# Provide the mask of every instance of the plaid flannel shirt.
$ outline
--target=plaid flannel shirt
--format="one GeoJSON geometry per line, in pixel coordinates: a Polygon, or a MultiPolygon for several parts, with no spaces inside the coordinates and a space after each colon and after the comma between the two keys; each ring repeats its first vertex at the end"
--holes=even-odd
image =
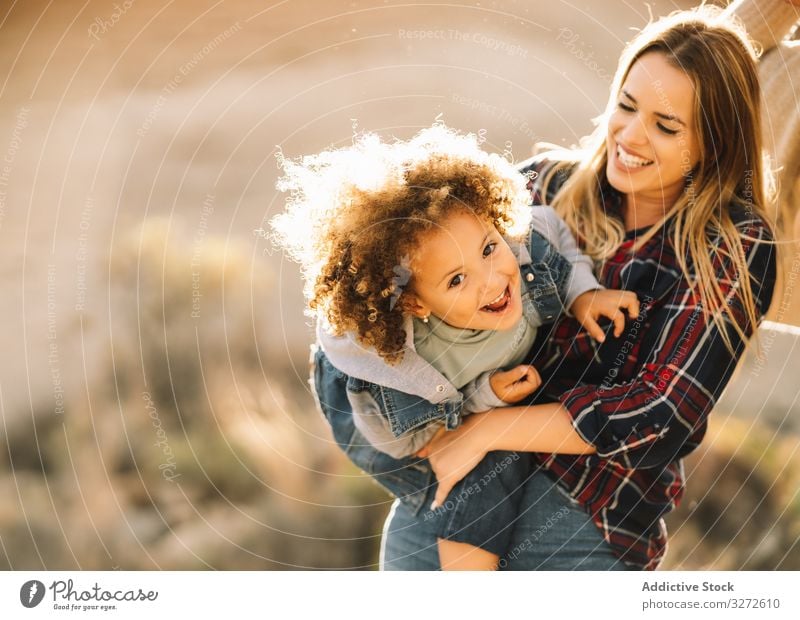
{"type": "MultiPolygon", "coordinates": [[[[608,288],[636,291],[642,307],[638,318],[626,320],[626,332],[618,338],[609,335],[603,345],[593,340],[572,317],[564,317],[536,340],[532,360],[542,374],[544,399],[561,402],[572,417],[574,427],[583,439],[597,448],[596,455],[535,454],[538,461],[576,501],[583,505],[617,555],[626,563],[647,570],[655,570],[665,554],[667,539],[662,517],[678,505],[685,485],[681,458],[697,447],[704,436],[708,415],[726,385],[746,345],[729,329],[735,353],[731,355],[714,323],[704,317],[698,299],[681,273],[669,235],[669,222],[634,255],[630,252],[639,231],[630,231],[615,254],[598,267],[600,283],[608,288]]],[[[774,245],[744,239],[744,248],[759,314],[766,312],[772,296],[776,269],[774,245]]],[[[534,205],[549,202],[567,176],[557,173],[545,192],[541,184],[552,162],[535,159],[521,167],[523,172],[538,174],[529,183],[534,205]]],[[[708,240],[719,284],[727,294],[733,294],[738,282],[718,238],[708,240]]],[[[741,210],[731,214],[742,235],[764,241],[773,239],[763,221],[741,210]]],[[[608,214],[621,218],[621,195],[606,185],[601,193],[608,214]]],[[[748,336],[754,331],[737,302],[730,297],[734,316],[748,336]]]]}

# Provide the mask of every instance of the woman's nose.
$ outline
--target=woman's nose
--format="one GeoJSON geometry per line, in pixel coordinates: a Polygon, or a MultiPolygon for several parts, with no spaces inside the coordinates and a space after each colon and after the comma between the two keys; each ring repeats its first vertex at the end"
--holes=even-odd
{"type": "Polygon", "coordinates": [[[646,144],[647,140],[647,133],[643,123],[638,117],[634,118],[631,118],[625,125],[620,133],[620,138],[625,144],[636,145],[646,144]]]}

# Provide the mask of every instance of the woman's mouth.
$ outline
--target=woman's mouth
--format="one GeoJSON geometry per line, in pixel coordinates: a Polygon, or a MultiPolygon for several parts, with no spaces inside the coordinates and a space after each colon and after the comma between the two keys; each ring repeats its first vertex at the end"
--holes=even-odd
{"type": "Polygon", "coordinates": [[[617,143],[615,154],[616,152],[615,162],[623,171],[630,171],[640,169],[652,165],[655,161],[645,159],[627,152],[617,143]]]}
{"type": "Polygon", "coordinates": [[[489,303],[481,307],[479,310],[492,313],[501,313],[507,309],[511,302],[511,296],[508,285],[500,295],[489,303]]]}

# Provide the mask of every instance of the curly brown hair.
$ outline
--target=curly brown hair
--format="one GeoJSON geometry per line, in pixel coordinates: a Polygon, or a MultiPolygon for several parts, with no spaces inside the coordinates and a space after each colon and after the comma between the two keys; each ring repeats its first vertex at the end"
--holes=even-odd
{"type": "Polygon", "coordinates": [[[277,188],[289,194],[286,211],[272,219],[273,241],[302,265],[309,314],[325,321],[325,328],[339,336],[351,331],[364,346],[372,346],[388,364],[401,360],[406,340],[404,325],[405,295],[413,290],[414,253],[426,233],[457,212],[468,212],[492,223],[500,233],[518,239],[527,232],[530,220],[529,197],[523,176],[503,157],[483,151],[475,134],[462,135],[438,122],[407,141],[385,142],[372,133],[359,136],[350,147],[329,150],[294,161],[281,159],[284,175],[277,188]]]}

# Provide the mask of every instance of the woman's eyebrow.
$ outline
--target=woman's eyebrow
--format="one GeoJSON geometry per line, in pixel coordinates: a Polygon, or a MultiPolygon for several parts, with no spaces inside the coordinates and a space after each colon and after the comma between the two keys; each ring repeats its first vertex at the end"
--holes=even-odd
{"type": "MultiPolygon", "coordinates": [[[[654,115],[665,120],[676,122],[685,127],[688,126],[680,118],[674,115],[667,114],[659,112],[653,112],[654,115]]],[[[622,94],[636,104],[638,103],[636,99],[626,90],[622,89],[622,94]]]]}
{"type": "MultiPolygon", "coordinates": [[[[438,286],[445,280],[452,275],[458,272],[463,269],[463,265],[461,265],[450,271],[441,279],[437,285],[438,286]]],[[[486,241],[492,233],[491,230],[487,232],[480,245],[481,250],[482,250],[486,241]]]]}

